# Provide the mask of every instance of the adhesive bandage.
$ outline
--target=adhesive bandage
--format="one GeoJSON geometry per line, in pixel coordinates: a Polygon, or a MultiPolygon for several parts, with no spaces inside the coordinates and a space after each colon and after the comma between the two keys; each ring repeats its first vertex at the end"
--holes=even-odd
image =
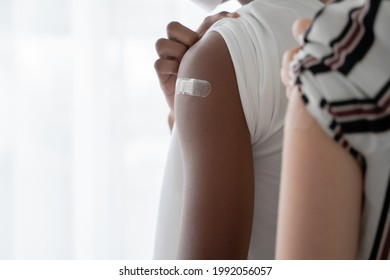
{"type": "Polygon", "coordinates": [[[176,94],[181,94],[185,95],[202,97],[206,97],[210,94],[211,90],[211,86],[209,82],[204,80],[185,78],[178,78],[176,82],[176,94]]]}

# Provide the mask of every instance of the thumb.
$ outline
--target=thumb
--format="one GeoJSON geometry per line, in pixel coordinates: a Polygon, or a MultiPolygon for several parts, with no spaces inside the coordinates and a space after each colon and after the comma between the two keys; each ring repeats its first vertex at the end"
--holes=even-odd
{"type": "Polygon", "coordinates": [[[311,19],[307,18],[303,18],[295,21],[292,28],[293,35],[294,37],[301,46],[303,43],[303,39],[304,35],[312,21],[311,19]]]}
{"type": "Polygon", "coordinates": [[[235,18],[239,17],[238,13],[234,12],[233,13],[225,12],[221,12],[214,15],[210,16],[209,16],[204,20],[197,30],[197,32],[199,35],[199,37],[202,37],[213,24],[221,19],[226,18],[235,18]]]}

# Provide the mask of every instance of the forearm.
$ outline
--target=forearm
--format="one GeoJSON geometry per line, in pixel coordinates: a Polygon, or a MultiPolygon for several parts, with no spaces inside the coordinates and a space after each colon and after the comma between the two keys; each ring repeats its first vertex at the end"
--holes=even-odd
{"type": "Polygon", "coordinates": [[[191,175],[185,172],[186,177],[181,226],[178,255],[178,259],[246,259],[248,251],[251,232],[253,209],[253,184],[252,180],[251,167],[244,163],[242,168],[238,168],[222,166],[217,168],[222,173],[217,176],[213,172],[211,166],[209,172],[197,172],[193,170],[190,171],[191,175]]]}

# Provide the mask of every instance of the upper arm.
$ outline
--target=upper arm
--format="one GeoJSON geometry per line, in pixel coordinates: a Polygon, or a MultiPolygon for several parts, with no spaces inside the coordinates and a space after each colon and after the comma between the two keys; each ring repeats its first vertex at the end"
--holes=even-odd
{"type": "Polygon", "coordinates": [[[285,134],[283,155],[281,189],[279,209],[276,257],[284,259],[352,259],[357,257],[357,251],[362,195],[362,175],[358,164],[349,153],[329,137],[325,133],[305,108],[297,93],[292,95],[290,102],[285,125],[285,134]]]}
{"type": "Polygon", "coordinates": [[[223,39],[219,34],[211,32],[189,50],[182,60],[179,72],[179,78],[193,78],[208,81],[211,86],[211,93],[206,97],[198,97],[179,94],[175,98],[175,118],[183,155],[184,169],[184,195],[180,236],[178,254],[178,258],[206,259],[225,259],[246,258],[249,244],[252,220],[253,204],[253,176],[252,155],[250,138],[240,100],[233,65],[227,48],[223,39]]]}

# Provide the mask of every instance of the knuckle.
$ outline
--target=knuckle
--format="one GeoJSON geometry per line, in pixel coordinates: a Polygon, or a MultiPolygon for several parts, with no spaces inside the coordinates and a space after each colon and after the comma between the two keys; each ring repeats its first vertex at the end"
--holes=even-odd
{"type": "Polygon", "coordinates": [[[226,11],[222,11],[217,14],[215,15],[219,18],[222,18],[227,17],[228,12],[226,11]]]}
{"type": "Polygon", "coordinates": [[[212,15],[208,16],[204,19],[203,24],[205,26],[208,28],[209,27],[216,22],[223,18],[227,17],[227,12],[219,12],[219,13],[212,15]]]}
{"type": "MultiPolygon", "coordinates": [[[[194,45],[199,39],[199,35],[196,33],[197,34],[193,34],[195,35],[190,37],[188,42],[188,46],[185,47],[188,48],[194,45]]],[[[188,50],[186,49],[183,51],[185,52],[188,50]]]]}
{"type": "Polygon", "coordinates": [[[155,48],[157,51],[158,52],[162,49],[165,43],[166,39],[162,38],[161,38],[157,40],[155,44],[155,48]]]}
{"type": "Polygon", "coordinates": [[[213,16],[207,16],[204,20],[204,22],[211,22],[213,20],[213,16]]]}
{"type": "Polygon", "coordinates": [[[180,27],[181,24],[180,23],[176,21],[173,21],[171,22],[167,25],[166,30],[168,34],[176,30],[180,27]]]}
{"type": "Polygon", "coordinates": [[[154,67],[157,72],[161,69],[162,60],[160,59],[156,60],[154,63],[154,67]]]}

